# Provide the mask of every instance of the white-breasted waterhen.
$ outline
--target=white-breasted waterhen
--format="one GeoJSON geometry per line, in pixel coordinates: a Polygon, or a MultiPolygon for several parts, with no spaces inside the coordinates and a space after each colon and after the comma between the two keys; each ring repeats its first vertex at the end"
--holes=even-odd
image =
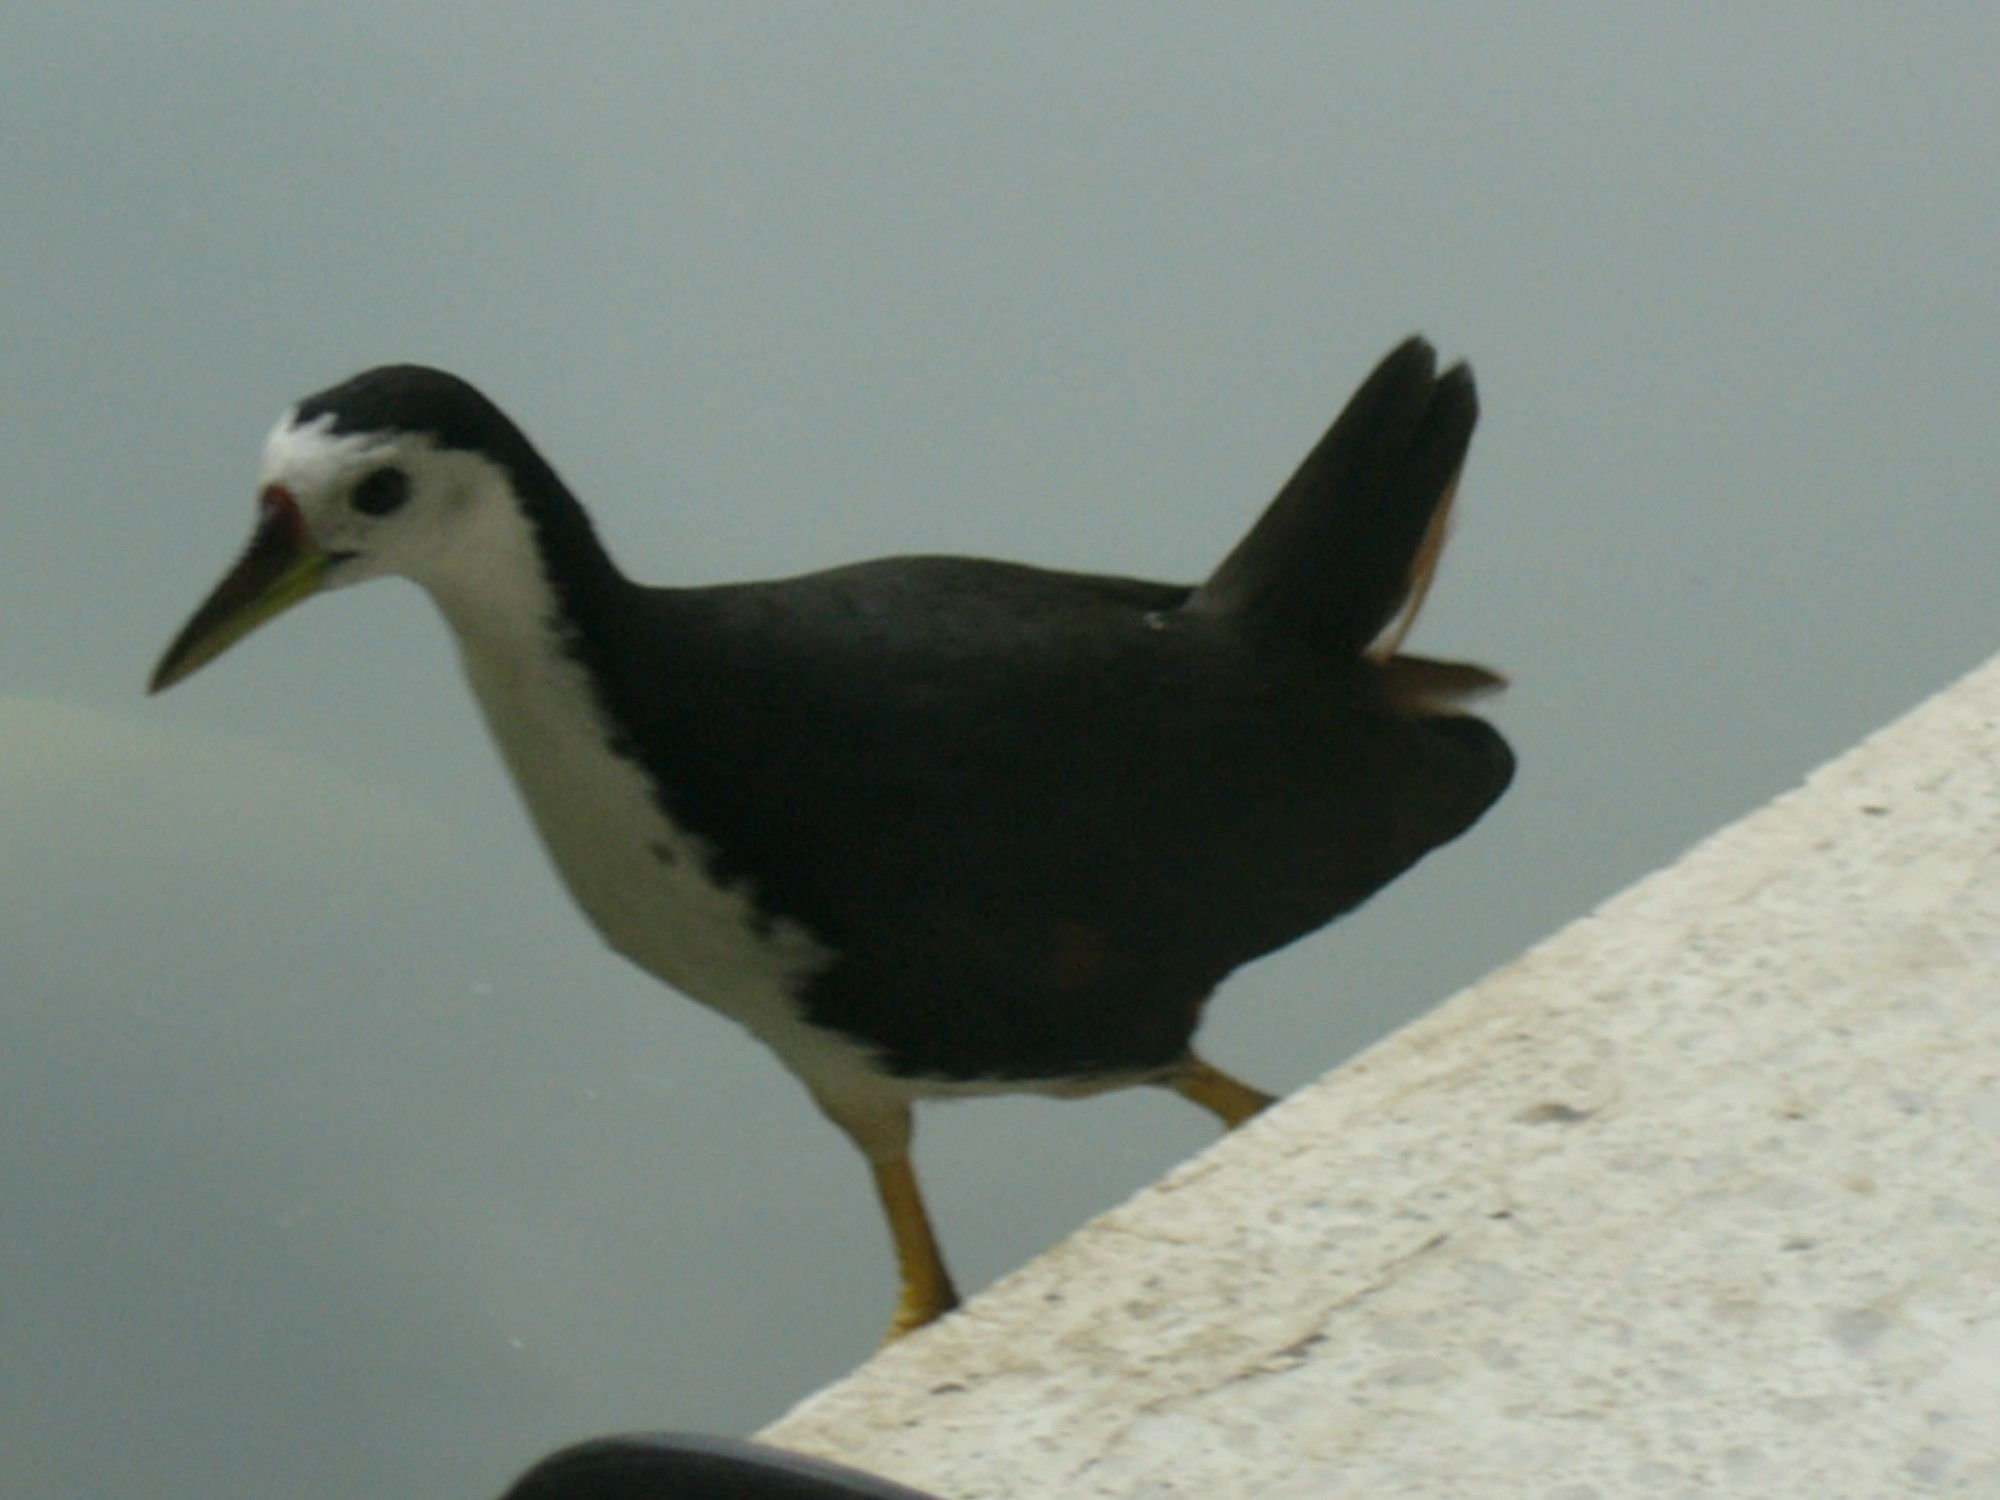
{"type": "Polygon", "coordinates": [[[1462,704],[1500,680],[1482,668],[1397,654],[1431,579],[1478,411],[1473,377],[1414,338],[1388,354],[1244,539],[1198,587],[954,557],[893,557],[775,581],[686,588],[644,587],[622,576],[580,505],[519,428],[463,379],[413,365],[376,368],[299,403],[264,448],[258,524],[246,552],[167,650],[150,685],[172,685],[308,594],[391,573],[416,581],[442,609],[491,732],[569,892],[612,947],[671,986],[737,1020],[773,1049],[869,1160],[902,1272],[892,1334],[927,1322],[956,1303],[911,1167],[911,1105],[918,1099],[1006,1090],[1075,1095],[1143,1083],[1171,1087],[1235,1126],[1269,1099],[1197,1058],[1190,1042],[1208,996],[1234,968],[1334,920],[1478,819],[1507,786],[1514,762],[1503,739],[1462,704]]]}

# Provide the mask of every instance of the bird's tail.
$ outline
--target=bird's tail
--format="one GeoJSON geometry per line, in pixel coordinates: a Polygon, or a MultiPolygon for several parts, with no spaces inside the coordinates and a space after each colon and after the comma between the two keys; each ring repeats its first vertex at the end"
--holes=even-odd
{"type": "MultiPolygon", "coordinates": [[[[1451,504],[1479,411],[1471,369],[1460,363],[1438,374],[1432,346],[1415,336],[1390,353],[1372,373],[1250,531],[1188,602],[1190,609],[1229,613],[1243,628],[1320,651],[1389,662],[1420,610],[1442,554],[1451,504]]],[[[1499,678],[1479,668],[1433,663],[1420,672],[1413,662],[1409,685],[1414,697],[1455,697],[1499,685],[1499,678]]]]}
{"type": "Polygon", "coordinates": [[[1460,712],[1469,701],[1503,688],[1507,682],[1499,673],[1475,664],[1385,653],[1379,661],[1381,686],[1392,708],[1417,717],[1460,712]]]}

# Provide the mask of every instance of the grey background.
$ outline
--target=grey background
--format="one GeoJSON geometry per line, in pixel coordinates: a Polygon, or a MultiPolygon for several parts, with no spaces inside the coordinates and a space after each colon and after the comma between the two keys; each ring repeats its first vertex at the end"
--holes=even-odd
{"type": "MultiPolygon", "coordinates": [[[[356,5],[14,7],[0,25],[0,1488],[7,1495],[478,1497],[555,1441],[627,1425],[749,1430],[869,1352],[891,1298],[888,1254],[859,1161],[758,1048],[610,956],[564,904],[466,700],[442,629],[414,589],[382,586],[311,603],[164,700],[139,696],[152,658],[242,542],[260,440],[285,403],[373,362],[418,358],[466,373],[515,414],[586,500],[629,571],[664,582],[776,574],[888,551],[949,550],[1189,579],[1219,558],[1381,352],[1414,328],[1477,364],[1486,410],[1446,567],[1414,646],[1501,665],[1517,685],[1494,709],[1523,758],[1518,786],[1486,824],[1345,925],[1239,976],[1212,1010],[1208,1050],[1267,1087],[1299,1085],[1764,799],[2000,647],[1995,605],[2000,11],[1970,7],[947,7],[356,5]]],[[[970,1287],[998,1276],[1211,1138],[1178,1100],[1136,1094],[1095,1102],[961,1104],[924,1117],[919,1155],[948,1248],[970,1287]]]]}

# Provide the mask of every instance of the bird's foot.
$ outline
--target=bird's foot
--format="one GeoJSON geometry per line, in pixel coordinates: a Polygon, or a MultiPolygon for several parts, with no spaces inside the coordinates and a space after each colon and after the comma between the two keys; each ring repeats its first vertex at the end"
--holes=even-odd
{"type": "Polygon", "coordinates": [[[901,1283],[897,1305],[884,1340],[886,1344],[939,1318],[957,1306],[959,1300],[928,1219],[910,1162],[906,1156],[873,1162],[872,1167],[896,1251],[901,1283]]]}
{"type": "Polygon", "coordinates": [[[938,1319],[958,1306],[958,1297],[948,1281],[941,1287],[921,1287],[906,1281],[883,1339],[884,1346],[894,1343],[909,1333],[938,1319]]]}

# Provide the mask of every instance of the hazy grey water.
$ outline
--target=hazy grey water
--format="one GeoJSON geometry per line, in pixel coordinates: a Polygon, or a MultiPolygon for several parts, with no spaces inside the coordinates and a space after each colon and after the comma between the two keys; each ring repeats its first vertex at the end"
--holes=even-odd
{"type": "MultiPolygon", "coordinates": [[[[503,401],[581,492],[633,573],[676,582],[777,573],[893,550],[955,550],[1172,577],[1199,577],[1227,548],[1383,349],[1417,327],[1478,366],[1486,408],[1451,556],[1415,645],[1506,667],[1517,685],[1495,711],[1523,757],[1519,785],[1487,824],[1348,924],[1238,978],[1212,1013],[1211,1052],[1267,1086],[1297,1086],[1770,794],[1995,650],[1999,233],[1993,15],[1824,7],[1807,16],[1407,7],[1350,15],[1171,8],[432,7],[73,7],[0,20],[0,839],[0,1494],[476,1497],[558,1439],[631,1424],[748,1430],[868,1352],[890,1300],[888,1256],[858,1160],[757,1048],[608,955],[564,904],[465,701],[442,629],[412,589],[382,586],[312,604],[163,701],[138,695],[153,655],[242,541],[260,438],[285,402],[371,363],[412,357],[458,368],[503,401]]],[[[926,1115],[920,1154],[942,1231],[968,1285],[997,1276],[1210,1138],[1175,1100],[1138,1095],[1086,1104],[986,1103],[926,1115]]]]}

